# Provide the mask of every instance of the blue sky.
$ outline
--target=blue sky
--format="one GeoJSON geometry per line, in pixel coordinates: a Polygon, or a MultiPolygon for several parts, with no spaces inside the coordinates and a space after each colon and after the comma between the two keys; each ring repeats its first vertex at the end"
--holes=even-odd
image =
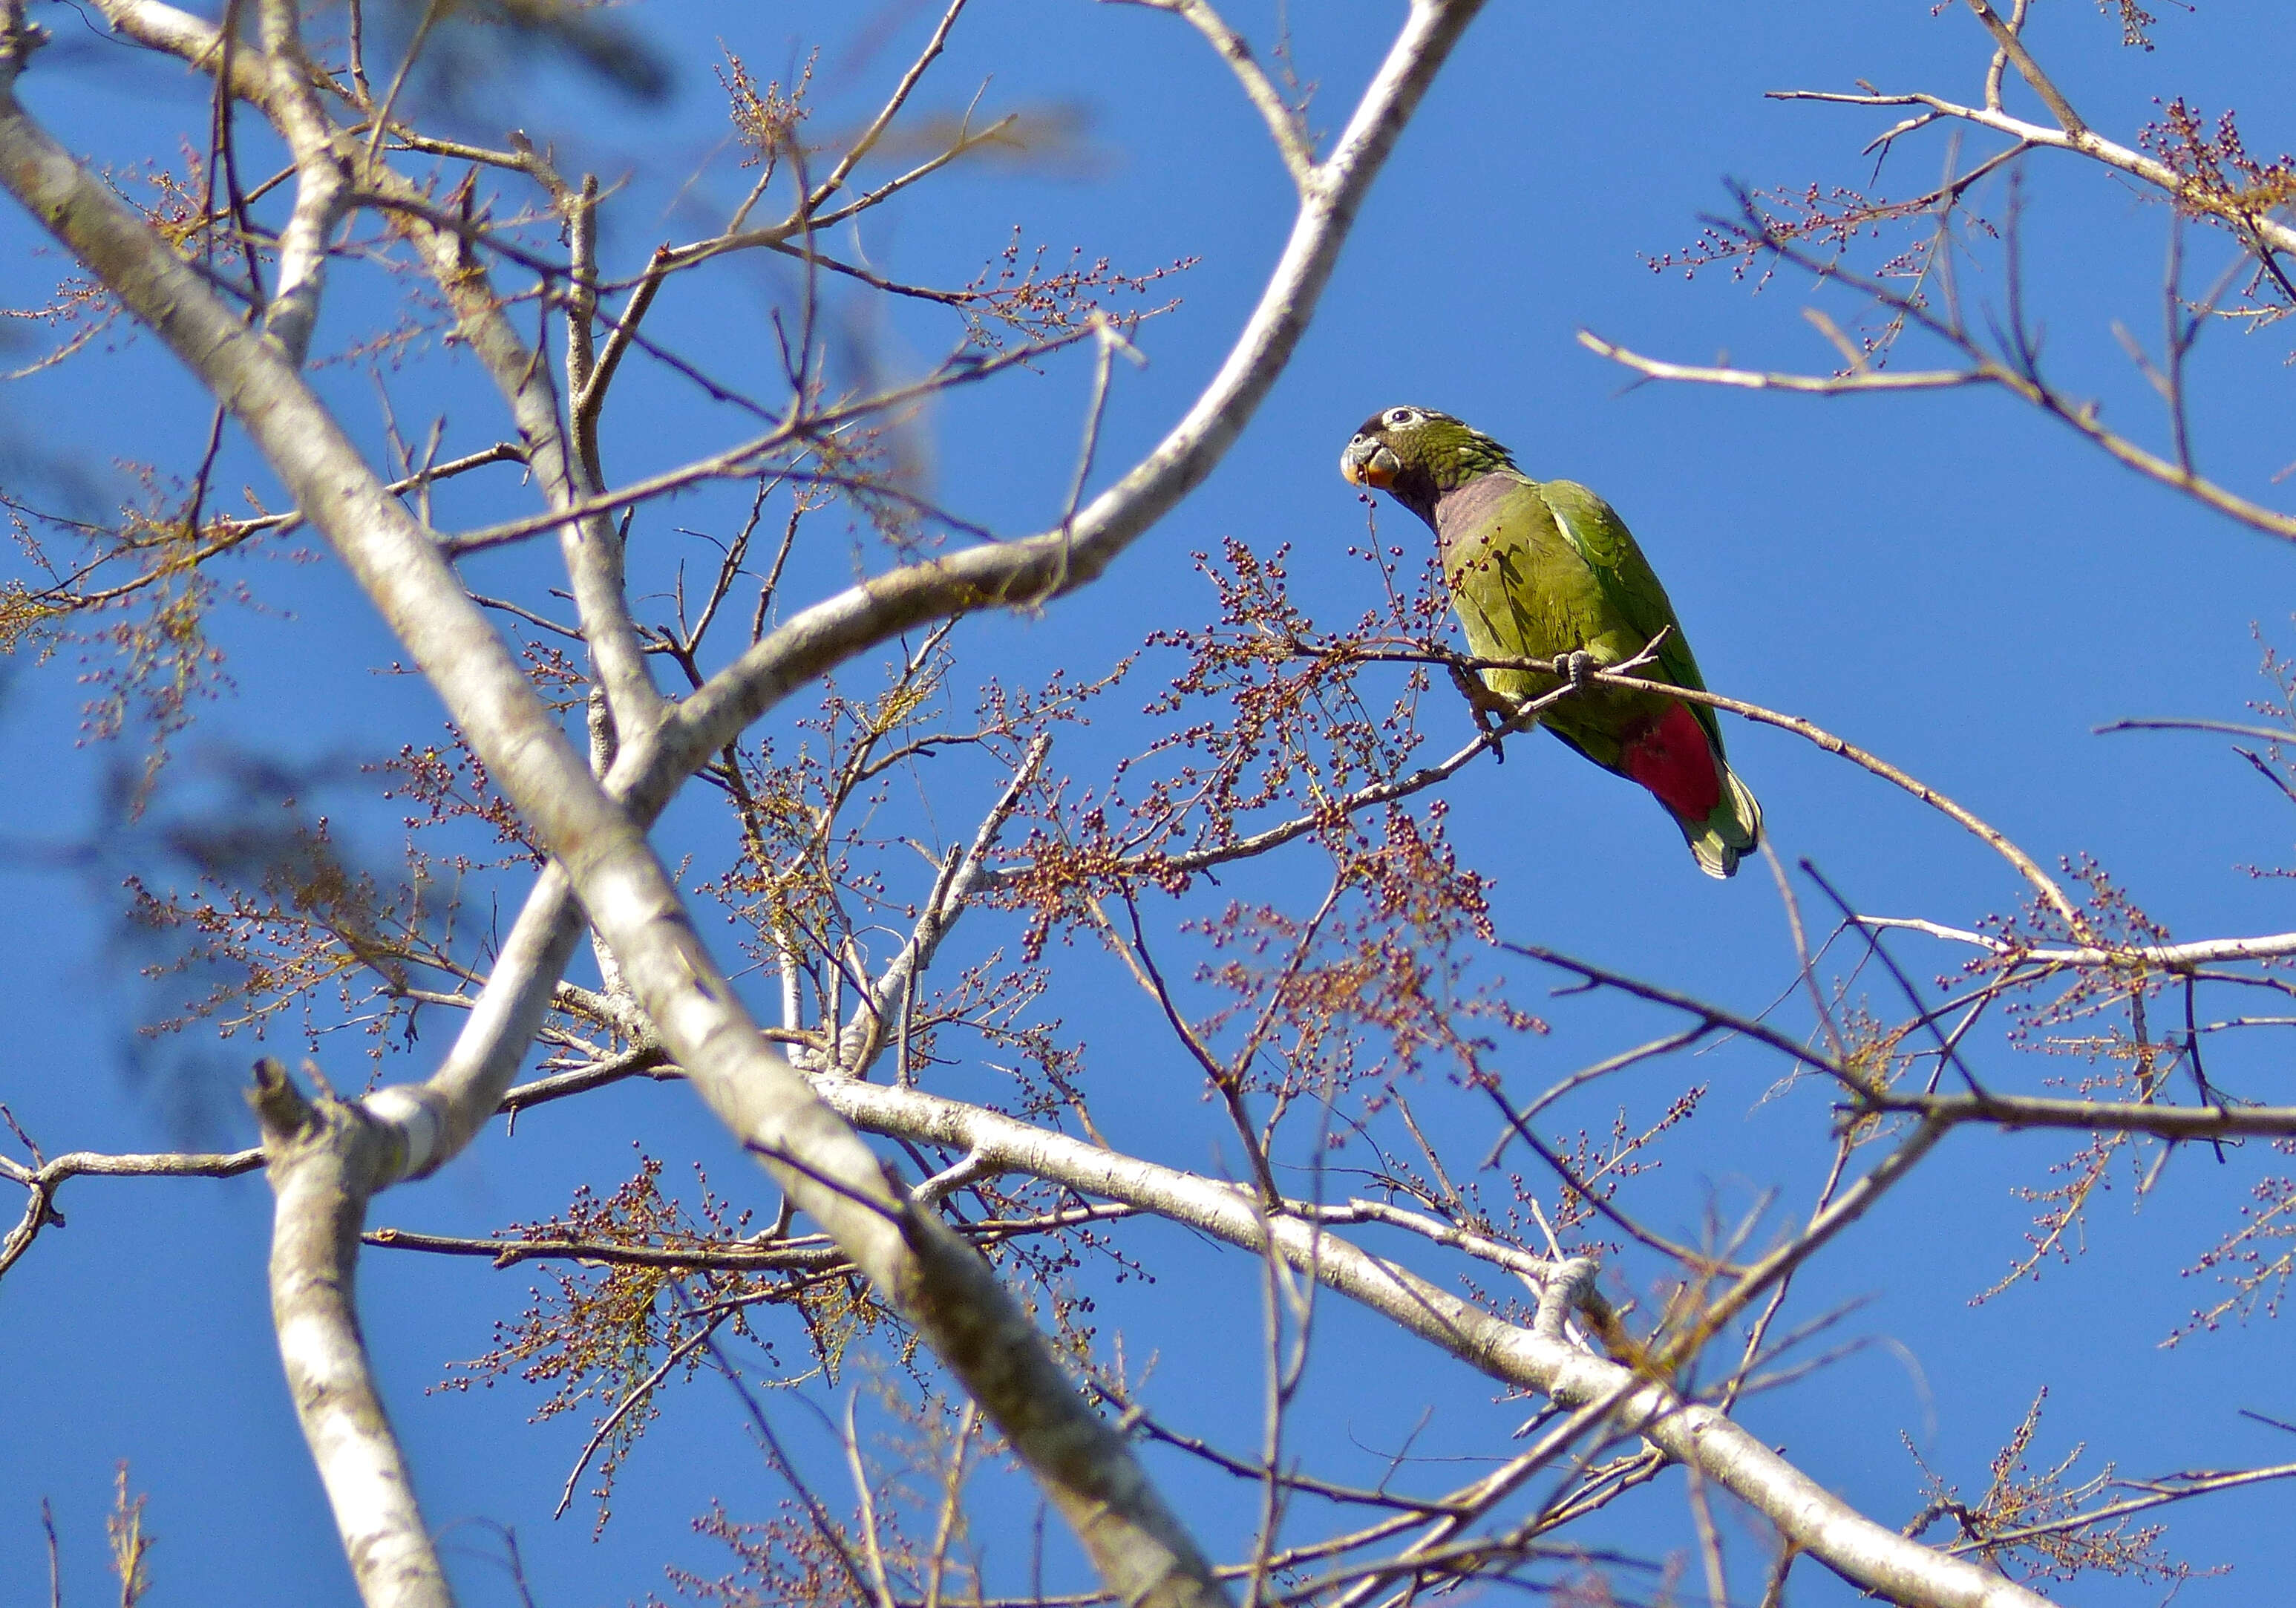
{"type": "MultiPolygon", "coordinates": [[[[1510,443],[1528,472],[1592,484],[1625,514],[1667,583],[1716,689],[1816,720],[1952,794],[2045,860],[2090,852],[2179,939],[2286,929],[2283,884],[2243,870],[2286,861],[2289,806],[2214,737],[2092,733],[2129,715],[2243,718],[2261,695],[2257,639],[2289,644],[2285,552],[2114,467],[2054,423],[1989,392],[1824,401],[1630,384],[1574,338],[1583,327],[1656,356],[1824,370],[1833,360],[1800,310],[1853,310],[1840,289],[1652,272],[1741,182],[1916,193],[1939,172],[1943,142],[1911,143],[1874,177],[1874,112],[1768,102],[1766,89],[1876,85],[1974,94],[1985,46],[1961,7],[1795,4],[1752,13],[1684,1],[1608,7],[1490,6],[1405,135],[1292,368],[1217,474],[1094,589],[1029,619],[968,622],[958,639],[967,669],[1099,673],[1154,629],[1210,617],[1193,550],[1291,542],[1299,593],[1336,623],[1367,601],[1337,552],[1365,528],[1335,455],[1365,414],[1401,400],[1447,408],[1510,443]]],[[[2023,1185],[2072,1146],[2043,1137],[1964,1135],[1811,1274],[1804,1312],[1863,1299],[1841,1329],[1873,1343],[1749,1415],[1821,1481],[1894,1523],[1921,1499],[1899,1434],[1967,1489],[2045,1382],[2044,1456],[2083,1441],[2128,1474],[2288,1459],[2288,1439],[2235,1415],[2289,1417],[2269,1323],[2156,1349],[2211,1286],[2179,1276],[2273,1164],[2265,1148],[2177,1154],[2139,1213],[2124,1178],[2090,1222],[2085,1255],[1982,1307],[1969,1304],[2021,1251],[2023,1185]]],[[[65,1536],[69,1603],[101,1596],[101,1520],[119,1458],[150,1495],[160,1601],[342,1600],[349,1584],[278,1380],[261,1279],[269,1197],[251,1177],[229,1183],[76,1182],[53,1230],[1,1286],[0,1596],[30,1601],[45,1579],[37,1504],[49,1497],[65,1536]]],[[[1289,225],[1289,188],[1257,122],[1203,42],[1171,18],[1131,7],[976,0],[922,103],[1083,107],[1092,160],[1075,172],[962,171],[863,236],[870,261],[907,276],[969,275],[1010,234],[1138,270],[1192,256],[1177,309],[1141,330],[1145,370],[1119,366],[1098,462],[1102,484],[1159,438],[1218,364],[1289,225]]],[[[661,1588],[660,1561],[721,1567],[683,1528],[712,1494],[761,1510],[775,1494],[719,1392],[690,1391],[632,1460],[615,1522],[594,1544],[583,1510],[547,1522],[582,1427],[524,1428],[525,1391],[423,1392],[516,1304],[524,1276],[369,1253],[363,1310],[434,1524],[454,1529],[466,1602],[512,1601],[489,1523],[516,1526],[540,1603],[623,1602],[661,1588]]],[[[1491,875],[1499,930],[1759,1011],[1792,979],[1792,949],[1766,873],[1710,886],[1647,801],[1542,740],[1447,789],[1454,838],[1491,875]]],[[[234,1094],[248,1042],[140,1048],[133,1029],[157,1007],[118,936],[118,866],[66,869],[27,849],[0,864],[16,1050],[0,1097],[49,1152],[248,1142],[234,1094]]],[[[516,73],[464,87],[466,126],[493,135],[512,120],[628,179],[603,242],[610,270],[627,271],[747,183],[723,156],[716,40],[780,78],[818,41],[816,127],[840,127],[869,109],[930,18],[890,4],[882,47],[857,45],[841,14],[660,4],[626,13],[678,63],[666,106],[607,108],[570,72],[516,73]]],[[[332,563],[248,566],[269,608],[225,619],[237,693],[204,711],[183,754],[253,751],[293,763],[373,759],[437,731],[438,710],[332,563]]],[[[1808,857],[1866,910],[1969,924],[2017,900],[2006,868],[1949,823],[1793,738],[1734,725],[1728,739],[1784,857],[1808,857]]],[[[2166,435],[2112,326],[2157,343],[2165,212],[2107,176],[2035,158],[2025,187],[2030,291],[2059,381],[2144,441],[2166,435]]],[[[2252,151],[2296,144],[2274,109],[2296,29],[2284,7],[2210,0],[2168,12],[2147,54],[2084,4],[2037,7],[2036,48],[2095,127],[2126,141],[2172,95],[2241,110],[2252,151]]],[[[466,1233],[557,1210],[577,1182],[625,1174],[633,1144],[737,1188],[746,1164],[680,1090],[646,1086],[542,1115],[377,1206],[375,1221],[466,1233]]],[[[205,432],[205,404],[144,339],[10,386],[0,415],[20,453],[101,483],[124,457],[183,466],[205,432]]],[[[1087,374],[1068,361],[946,404],[931,422],[934,485],[949,507],[1006,534],[1058,518],[1087,374]]],[[[1398,1445],[1427,1405],[1447,1456],[1510,1449],[1486,1382],[1403,1350],[1329,1301],[1314,1437],[1332,1454],[1398,1445]],[[1365,1399],[1357,1370],[1395,1356],[1412,1387],[1365,1399]]],[[[1737,1046],[1710,1057],[1706,1115],[1667,1165],[1674,1227],[1809,1180],[1826,1118],[1814,1092],[1765,1102],[1780,1068],[1737,1046]]],[[[60,45],[35,65],[23,97],[73,147],[111,163],[171,159],[205,117],[197,86],[43,6],[60,45]]],[[[1258,1381],[1218,1320],[1170,1324],[1175,1299],[1256,1324],[1255,1269],[1168,1234],[1155,1284],[1104,1291],[1103,1329],[1136,1331],[1175,1400],[1251,1418],[1258,1381]]],[[[111,749],[75,745],[81,688],[69,661],[10,667],[0,707],[0,833],[18,846],[81,841],[94,829],[111,749]]],[[[1103,1112],[1152,1154],[1217,1165],[1189,1079],[1101,956],[1064,956],[1103,1112]]],[[[2195,363],[2202,465],[2267,502],[2285,463],[2284,336],[2212,333],[2195,363]]],[[[2239,1571],[2186,1587],[2185,1602],[2243,1603],[2294,1563],[2270,1489],[2171,1514],[2173,1548],[2239,1571]]],[[[652,332],[732,374],[771,361],[765,308],[787,285],[746,267],[660,309],[652,332]]],[[[1393,4],[1294,8],[1317,128],[1337,127],[1402,14],[1393,4]]],[[[664,383],[607,431],[609,470],[632,477],[736,437],[741,421],[664,383]]],[[[1644,1017],[1564,1000],[1519,1068],[1530,1087],[1632,1038],[1644,1017]]],[[[392,378],[405,417],[445,410],[456,451],[503,431],[466,369],[446,360],[392,378]]],[[[37,304],[62,270],[26,218],[0,213],[0,292],[37,304]]],[[[320,799],[351,842],[387,860],[394,812],[341,789],[320,799]]],[[[1121,752],[1143,691],[1062,753],[1089,780],[1121,752]]],[[[347,274],[317,344],[337,349],[369,327],[376,286],[347,274]]],[[[1231,1493],[1161,1464],[1210,1536],[1233,1542],[1231,1493]]],[[[379,439],[370,380],[348,365],[321,377],[365,440],[379,439]]],[[[2220,1063],[2237,1093],[2286,1103],[2263,1044],[2220,1063]]],[[[441,505],[471,524],[528,509],[508,483],[441,505]]],[[[1606,1097],[1648,1113],[1682,1078],[1664,1069],[1606,1097]]],[[[697,496],[648,519],[714,529],[727,505],[697,496]]],[[[1897,952],[1924,982],[1964,957],[1908,939],[1897,952]]],[[[896,320],[881,349],[929,357],[934,327],[896,320]]],[[[840,585],[852,557],[824,549],[805,584],[840,585]]],[[[1972,301],[1999,305],[1997,258],[1969,276],[1972,301]]],[[[1279,890],[1315,868],[1243,874],[1240,888],[1279,890]]],[[[235,443],[217,484],[263,483],[235,443]]],[[[1382,537],[1415,545],[1416,523],[1382,506],[1382,537]]],[[[1464,737],[1464,714],[1436,714],[1438,751],[1464,737]]],[[[2081,1601],[2151,1601],[2138,1589],[2091,1584],[2081,1601]]],[[[532,584],[524,555],[486,573],[532,584]]]]}

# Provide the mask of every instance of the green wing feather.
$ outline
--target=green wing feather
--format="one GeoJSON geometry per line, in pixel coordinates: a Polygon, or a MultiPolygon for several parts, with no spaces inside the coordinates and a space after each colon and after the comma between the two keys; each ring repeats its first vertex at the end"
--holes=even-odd
{"type": "MultiPolygon", "coordinates": [[[[1621,518],[1603,498],[1584,485],[1560,480],[1536,483],[1536,488],[1567,541],[1593,572],[1607,606],[1646,641],[1666,631],[1656,655],[1652,679],[1702,691],[1706,684],[1663,588],[1621,518]]],[[[1721,738],[1716,710],[1693,703],[1691,710],[1719,750],[1721,738]]]]}

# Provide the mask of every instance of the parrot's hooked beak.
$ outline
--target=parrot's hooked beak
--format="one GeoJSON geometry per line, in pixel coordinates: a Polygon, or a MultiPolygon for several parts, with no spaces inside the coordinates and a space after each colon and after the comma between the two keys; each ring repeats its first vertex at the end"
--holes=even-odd
{"type": "Polygon", "coordinates": [[[1374,437],[1360,433],[1353,437],[1342,454],[1340,466],[1342,478],[1352,484],[1382,489],[1390,488],[1402,466],[1395,452],[1374,437]]]}

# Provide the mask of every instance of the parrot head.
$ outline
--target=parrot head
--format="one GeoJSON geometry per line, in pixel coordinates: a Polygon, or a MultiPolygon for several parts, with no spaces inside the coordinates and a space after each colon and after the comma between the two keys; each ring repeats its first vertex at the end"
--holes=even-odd
{"type": "Polygon", "coordinates": [[[1444,492],[1482,472],[1514,467],[1511,455],[1496,440],[1475,431],[1453,415],[1414,406],[1397,406],[1372,416],[1358,428],[1341,456],[1341,473],[1351,484],[1386,491],[1431,523],[1434,502],[1444,492]]]}

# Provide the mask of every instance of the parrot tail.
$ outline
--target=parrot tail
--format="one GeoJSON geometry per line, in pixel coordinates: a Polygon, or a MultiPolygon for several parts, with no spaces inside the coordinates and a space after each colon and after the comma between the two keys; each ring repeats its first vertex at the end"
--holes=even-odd
{"type": "Polygon", "coordinates": [[[1752,851],[1760,841],[1760,808],[1751,792],[1733,774],[1718,748],[1686,705],[1673,701],[1663,715],[1625,746],[1619,768],[1657,797],[1678,825],[1702,871],[1718,879],[1733,875],[1741,855],[1752,851]]]}
{"type": "Polygon", "coordinates": [[[1702,870],[1712,877],[1726,878],[1734,874],[1741,856],[1752,852],[1760,843],[1762,812],[1753,794],[1718,755],[1717,759],[1724,794],[1703,821],[1695,823],[1679,816],[1676,818],[1702,870]]]}

